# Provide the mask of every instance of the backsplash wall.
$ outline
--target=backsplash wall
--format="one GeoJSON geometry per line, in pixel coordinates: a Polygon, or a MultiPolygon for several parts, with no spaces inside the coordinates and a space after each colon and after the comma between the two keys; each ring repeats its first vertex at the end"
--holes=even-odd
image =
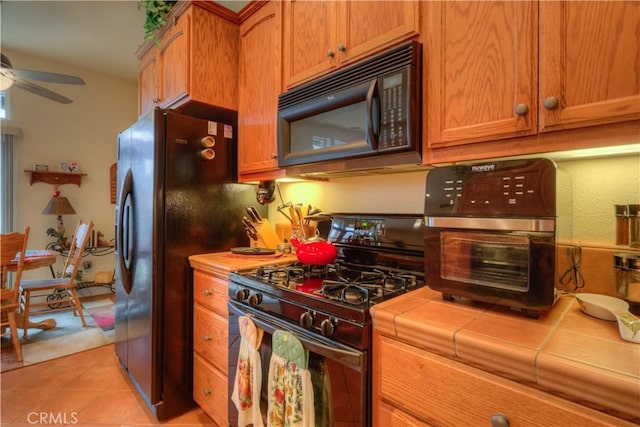
{"type": "MultiPolygon", "coordinates": [[[[573,242],[579,244],[584,243],[608,246],[615,246],[615,227],[614,204],[640,204],[640,154],[631,155],[616,157],[561,161],[557,162],[558,167],[569,174],[572,187],[573,198],[572,202],[573,220],[572,230],[573,242]]],[[[296,203],[309,203],[327,212],[407,213],[423,213],[425,181],[428,171],[409,173],[333,179],[327,182],[300,182],[279,184],[284,200],[296,203]]],[[[270,217],[274,223],[287,220],[276,211],[278,200],[269,206],[270,217]]]]}

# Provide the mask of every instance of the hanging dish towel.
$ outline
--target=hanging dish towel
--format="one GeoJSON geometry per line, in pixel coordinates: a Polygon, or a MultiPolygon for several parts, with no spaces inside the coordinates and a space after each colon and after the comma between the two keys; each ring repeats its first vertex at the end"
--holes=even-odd
{"type": "Polygon", "coordinates": [[[314,396],[310,373],[308,369],[308,353],[297,338],[290,333],[282,330],[278,330],[273,333],[272,340],[272,353],[269,366],[268,393],[268,411],[267,418],[269,427],[315,427],[314,396]]]}
{"type": "Polygon", "coordinates": [[[262,368],[259,350],[263,335],[263,331],[255,326],[255,324],[247,316],[240,316],[238,320],[241,339],[239,351],[236,375],[232,395],[232,399],[238,411],[238,423],[239,427],[244,427],[251,424],[255,427],[263,427],[262,415],[260,411],[260,390],[262,378],[262,368]]]}

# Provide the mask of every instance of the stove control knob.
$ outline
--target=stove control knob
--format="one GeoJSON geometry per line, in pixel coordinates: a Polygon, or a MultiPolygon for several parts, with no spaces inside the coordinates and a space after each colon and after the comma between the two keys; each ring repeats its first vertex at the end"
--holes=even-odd
{"type": "Polygon", "coordinates": [[[249,290],[245,289],[240,289],[236,291],[236,298],[238,301],[242,301],[246,300],[249,296],[249,290]]]}
{"type": "Polygon", "coordinates": [[[299,321],[300,326],[306,329],[310,329],[312,327],[314,320],[314,314],[308,311],[301,314],[299,321]]]}
{"type": "Polygon", "coordinates": [[[325,319],[321,322],[320,327],[321,333],[322,335],[327,337],[333,335],[335,331],[336,327],[335,323],[336,322],[331,319],[325,319]]]}
{"type": "Polygon", "coordinates": [[[260,294],[253,294],[249,296],[248,300],[248,304],[253,307],[256,307],[262,303],[262,295],[260,294]]]}

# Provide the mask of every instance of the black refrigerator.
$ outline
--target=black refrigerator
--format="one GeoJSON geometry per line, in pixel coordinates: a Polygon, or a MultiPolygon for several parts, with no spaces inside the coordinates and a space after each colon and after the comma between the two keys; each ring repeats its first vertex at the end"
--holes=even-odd
{"type": "Polygon", "coordinates": [[[216,121],[183,115],[173,111],[156,109],[141,117],[133,126],[119,134],[117,162],[116,253],[115,349],[120,362],[144,399],[159,420],[175,417],[195,407],[193,399],[193,332],[193,274],[188,261],[190,255],[228,250],[235,246],[247,246],[249,241],[241,222],[246,206],[256,205],[255,185],[236,184],[236,113],[221,109],[216,121]]]}

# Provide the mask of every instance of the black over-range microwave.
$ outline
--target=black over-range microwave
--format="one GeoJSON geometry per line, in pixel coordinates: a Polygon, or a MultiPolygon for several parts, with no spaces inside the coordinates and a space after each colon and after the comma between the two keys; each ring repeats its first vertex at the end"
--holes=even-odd
{"type": "Polygon", "coordinates": [[[411,41],[349,66],[280,95],[278,106],[278,165],[290,174],[298,175],[421,164],[421,44],[411,41]]]}

